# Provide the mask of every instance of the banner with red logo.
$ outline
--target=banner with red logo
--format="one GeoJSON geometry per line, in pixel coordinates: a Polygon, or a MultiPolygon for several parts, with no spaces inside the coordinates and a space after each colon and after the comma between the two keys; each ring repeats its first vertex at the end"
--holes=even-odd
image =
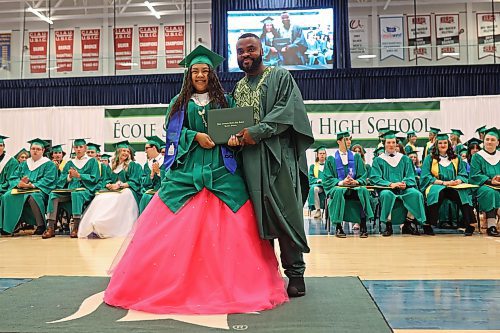
{"type": "Polygon", "coordinates": [[[380,36],[380,57],[381,61],[388,58],[393,57],[404,60],[404,21],[402,15],[395,16],[379,16],[380,36]]]}
{"type": "Polygon", "coordinates": [[[481,59],[491,56],[500,57],[500,53],[499,49],[500,45],[500,29],[499,25],[500,19],[500,13],[477,13],[477,24],[478,54],[478,58],[481,59]]]}
{"type": "Polygon", "coordinates": [[[437,61],[446,57],[450,57],[459,60],[460,58],[460,46],[459,35],[461,31],[459,27],[459,14],[443,14],[437,15],[436,13],[435,18],[436,35],[437,55],[437,61]]]}
{"type": "Polygon", "coordinates": [[[82,71],[99,71],[100,43],[100,28],[94,29],[81,29],[81,41],[82,63],[82,71]]]}
{"type": "Polygon", "coordinates": [[[140,69],[157,69],[158,42],[158,32],[159,30],[157,26],[153,26],[151,27],[139,27],[139,38],[140,60],[140,69]]]}
{"type": "Polygon", "coordinates": [[[56,55],[56,60],[57,72],[71,72],[73,63],[73,52],[74,34],[74,30],[54,30],[55,39],[56,55]]]}
{"type": "Polygon", "coordinates": [[[351,17],[349,24],[349,34],[351,59],[356,59],[358,55],[363,55],[369,52],[368,47],[368,18],[357,18],[351,17]]]}
{"type": "Polygon", "coordinates": [[[29,39],[30,61],[30,73],[46,73],[47,69],[48,38],[48,31],[39,31],[37,32],[29,32],[29,39]]]}
{"type": "Polygon", "coordinates": [[[432,59],[431,26],[431,15],[422,15],[420,16],[407,16],[408,35],[409,57],[410,62],[416,58],[422,58],[430,60],[432,59]]]}
{"type": "Polygon", "coordinates": [[[115,62],[115,70],[130,70],[132,65],[132,46],[133,28],[115,28],[114,31],[115,40],[114,38],[115,62]]]}
{"type": "Polygon", "coordinates": [[[164,26],[165,42],[166,68],[179,68],[178,64],[184,57],[184,26],[164,26]]]}

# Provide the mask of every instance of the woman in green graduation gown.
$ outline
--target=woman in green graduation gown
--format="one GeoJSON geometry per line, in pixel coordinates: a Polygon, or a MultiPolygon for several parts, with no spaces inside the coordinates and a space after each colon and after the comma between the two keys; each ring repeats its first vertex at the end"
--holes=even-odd
{"type": "Polygon", "coordinates": [[[130,231],[138,216],[138,205],[140,197],[142,166],[135,162],[131,148],[128,141],[123,141],[116,144],[116,149],[112,164],[111,173],[106,183],[105,188],[98,192],[82,218],[78,231],[78,238],[85,238],[93,233],[101,238],[120,237],[126,236],[130,231]]]}
{"type": "Polygon", "coordinates": [[[437,135],[437,139],[429,155],[425,158],[422,167],[420,182],[420,188],[426,197],[427,201],[427,222],[423,228],[431,229],[433,225],[437,225],[439,217],[439,209],[445,198],[459,205],[464,219],[465,231],[465,236],[471,236],[474,230],[474,226],[475,222],[473,216],[472,203],[469,188],[452,188],[455,186],[469,182],[466,167],[466,163],[459,157],[455,153],[447,134],[442,133],[437,135]]]}
{"type": "Polygon", "coordinates": [[[500,234],[496,227],[496,221],[499,214],[500,202],[500,153],[497,149],[499,145],[499,131],[496,127],[485,131],[484,142],[484,148],[472,156],[469,176],[470,183],[480,186],[477,191],[477,197],[480,211],[485,211],[488,226],[487,233],[489,236],[500,237],[500,234]]]}
{"type": "MultiPolygon", "coordinates": [[[[210,115],[208,109],[235,106],[234,101],[229,96],[225,96],[214,70],[223,58],[202,46],[199,46],[180,63],[189,67],[180,94],[171,101],[168,109],[165,164],[166,174],[161,186],[136,223],[131,241],[115,269],[103,300],[108,304],[124,308],[156,313],[209,314],[243,313],[270,309],[286,301],[287,297],[274,252],[268,241],[260,239],[255,214],[236,157],[226,145],[216,145],[207,133],[207,120],[210,115]]],[[[234,136],[228,143],[237,144],[237,140],[234,136]]]]}

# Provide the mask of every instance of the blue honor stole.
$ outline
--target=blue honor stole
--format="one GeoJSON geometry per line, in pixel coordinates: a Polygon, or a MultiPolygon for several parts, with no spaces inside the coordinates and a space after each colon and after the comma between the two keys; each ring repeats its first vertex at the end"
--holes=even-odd
{"type": "MultiPolygon", "coordinates": [[[[182,109],[174,113],[170,118],[167,129],[166,134],[166,153],[164,158],[164,162],[165,172],[169,170],[176,159],[178,151],[178,146],[180,137],[182,130],[185,114],[185,108],[183,107],[182,109]]],[[[221,152],[225,167],[230,173],[234,174],[237,168],[237,163],[233,152],[227,147],[224,144],[221,148],[221,152]]]]}
{"type": "MultiPolygon", "coordinates": [[[[338,179],[343,180],[346,178],[345,170],[342,161],[339,151],[337,150],[335,154],[335,158],[336,168],[338,179]]],[[[351,178],[355,179],[356,175],[355,164],[354,154],[351,150],[347,150],[348,162],[348,168],[351,178]]]]}

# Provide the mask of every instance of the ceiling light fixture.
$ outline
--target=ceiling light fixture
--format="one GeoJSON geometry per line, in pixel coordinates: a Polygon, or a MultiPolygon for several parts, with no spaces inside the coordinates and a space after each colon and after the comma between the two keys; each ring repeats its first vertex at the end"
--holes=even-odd
{"type": "Polygon", "coordinates": [[[149,9],[156,18],[159,19],[161,18],[160,14],[157,12],[149,1],[144,1],[144,3],[149,9]]]}
{"type": "Polygon", "coordinates": [[[53,24],[53,21],[41,13],[36,9],[35,9],[30,6],[27,10],[32,13],[39,17],[42,20],[50,24],[53,24]]]}

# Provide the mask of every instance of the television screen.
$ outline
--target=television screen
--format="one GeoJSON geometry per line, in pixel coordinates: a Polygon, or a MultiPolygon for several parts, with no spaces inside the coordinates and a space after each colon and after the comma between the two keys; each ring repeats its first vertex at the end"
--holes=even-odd
{"type": "Polygon", "coordinates": [[[333,8],[324,9],[290,10],[286,11],[280,10],[228,11],[228,66],[230,71],[240,71],[237,61],[236,50],[236,43],[240,35],[244,33],[253,33],[261,39],[263,47],[263,61],[266,66],[282,66],[290,70],[332,69],[335,61],[334,54],[333,17],[333,8]]]}

